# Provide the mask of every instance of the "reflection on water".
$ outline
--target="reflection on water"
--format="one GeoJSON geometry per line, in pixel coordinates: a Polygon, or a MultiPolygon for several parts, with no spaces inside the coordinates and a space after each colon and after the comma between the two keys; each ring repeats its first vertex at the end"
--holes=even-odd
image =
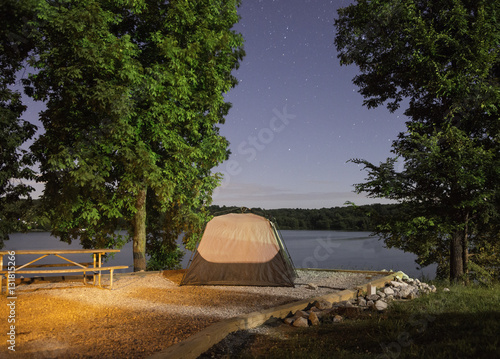
{"type": "MultiPolygon", "coordinates": [[[[386,248],[383,242],[376,237],[371,236],[369,232],[323,231],[305,231],[283,230],[281,233],[288,250],[294,263],[297,268],[317,268],[371,270],[401,270],[410,276],[417,278],[423,275],[429,278],[434,278],[436,266],[435,265],[420,269],[414,261],[416,256],[410,253],[406,253],[400,250],[386,248]]],[[[5,242],[4,250],[19,249],[77,249],[82,247],[75,241],[70,245],[64,243],[44,232],[36,232],[27,234],[13,233],[10,240],[5,242]]],[[[130,265],[129,269],[124,271],[132,271],[132,243],[127,243],[120,252],[108,260],[108,265],[130,265]]],[[[92,261],[91,255],[72,255],[71,259],[78,261],[92,261]]],[[[22,264],[35,259],[35,256],[22,255],[17,258],[18,264],[22,264]]],[[[192,253],[188,250],[182,262],[183,269],[187,266],[192,253]]],[[[53,258],[45,258],[38,263],[56,263],[53,258]]]]}

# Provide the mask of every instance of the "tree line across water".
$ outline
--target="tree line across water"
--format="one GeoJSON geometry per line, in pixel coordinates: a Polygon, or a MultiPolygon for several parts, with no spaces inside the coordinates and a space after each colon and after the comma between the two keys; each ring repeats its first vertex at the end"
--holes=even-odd
{"type": "MultiPolygon", "coordinates": [[[[375,231],[376,222],[376,218],[388,216],[394,213],[398,210],[398,204],[372,204],[374,205],[352,206],[337,207],[314,209],[288,208],[273,209],[251,208],[252,209],[233,206],[223,206],[213,205],[209,207],[210,214],[214,216],[230,213],[253,213],[264,216],[272,220],[276,223],[281,230],[338,230],[375,231]]],[[[32,209],[24,220],[26,221],[30,230],[35,231],[51,231],[50,223],[37,209],[40,205],[38,200],[35,200],[31,203],[32,209]]],[[[126,223],[123,223],[123,228],[126,228],[126,223]]]]}
{"type": "Polygon", "coordinates": [[[265,210],[260,208],[244,209],[237,207],[231,207],[213,205],[209,208],[212,215],[217,215],[225,213],[236,213],[245,211],[263,215],[272,220],[278,225],[281,230],[343,230],[374,231],[376,223],[374,219],[390,215],[398,210],[398,204],[375,204],[371,205],[336,207],[316,209],[285,208],[265,210]]]}

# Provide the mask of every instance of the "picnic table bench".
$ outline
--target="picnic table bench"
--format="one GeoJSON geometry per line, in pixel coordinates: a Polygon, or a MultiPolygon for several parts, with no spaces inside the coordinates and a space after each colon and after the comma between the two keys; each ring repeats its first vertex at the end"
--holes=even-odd
{"type": "Polygon", "coordinates": [[[0,294],[3,293],[3,277],[7,278],[8,273],[25,274],[48,274],[71,273],[83,273],[84,284],[86,284],[86,272],[94,272],[93,285],[96,285],[96,280],[95,273],[97,273],[98,279],[98,286],[101,287],[101,271],[110,271],[110,283],[109,288],[112,289],[113,281],[113,274],[114,270],[128,268],[128,266],[102,266],[102,255],[109,253],[116,253],[121,251],[118,249],[54,249],[52,250],[41,249],[37,250],[6,250],[0,251],[0,294]],[[17,255],[38,255],[39,257],[25,264],[21,265],[10,266],[4,267],[4,256],[14,255],[16,258],[15,262],[18,262],[17,255]],[[83,262],[79,263],[67,258],[62,254],[93,254],[93,263],[83,262]],[[66,261],[58,264],[32,264],[51,255],[53,255],[66,261]],[[67,267],[72,266],[79,268],[55,269],[44,269],[52,267],[67,267]],[[11,268],[14,267],[14,271],[6,270],[11,268]],[[38,268],[28,270],[24,268],[38,268]]]}

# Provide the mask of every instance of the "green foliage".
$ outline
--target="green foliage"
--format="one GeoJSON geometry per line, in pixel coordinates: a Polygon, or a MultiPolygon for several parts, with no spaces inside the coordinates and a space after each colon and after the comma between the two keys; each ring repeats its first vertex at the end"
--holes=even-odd
{"type": "Polygon", "coordinates": [[[37,0],[33,6],[36,16],[30,23],[33,30],[30,38],[35,45],[29,63],[35,70],[25,82],[26,93],[38,100],[46,100],[47,108],[40,116],[46,132],[31,146],[40,164],[40,181],[45,183],[44,208],[53,226],[53,234],[68,242],[78,238],[84,247],[121,246],[128,238],[123,238],[115,231],[125,223],[134,243],[134,270],[145,269],[145,240],[150,244],[149,254],[153,254],[157,243],[165,243],[164,237],[187,229],[193,233],[185,237],[193,242],[205,219],[203,207],[211,202],[211,194],[220,179],[210,170],[228,157],[228,143],[218,132],[230,107],[223,97],[237,82],[231,74],[243,56],[242,37],[230,29],[239,19],[236,10],[239,2],[235,0],[186,2],[101,0],[53,2],[37,0]],[[186,225],[179,220],[186,215],[186,225]],[[152,226],[148,233],[146,222],[152,226]]]}
{"type": "Polygon", "coordinates": [[[32,138],[36,130],[35,126],[20,118],[27,107],[22,104],[20,93],[12,88],[16,81],[16,72],[20,70],[33,45],[29,38],[29,30],[28,21],[33,15],[31,10],[32,2],[27,0],[19,1],[2,1],[2,14],[3,18],[0,28],[0,248],[4,247],[3,242],[11,232],[27,230],[24,217],[28,208],[28,203],[19,199],[28,198],[34,189],[23,181],[35,179],[34,173],[30,167],[33,163],[33,159],[30,153],[20,147],[32,138]]]}
{"type": "Polygon", "coordinates": [[[162,247],[151,249],[151,256],[147,263],[147,270],[153,271],[166,270],[181,269],[180,263],[185,253],[177,247],[173,249],[167,248],[162,246],[162,247]]]}
{"type": "Polygon", "coordinates": [[[409,100],[405,114],[411,119],[407,123],[407,132],[401,133],[393,145],[393,152],[396,156],[377,166],[361,159],[354,159],[354,163],[364,165],[368,173],[367,182],[356,185],[357,192],[366,192],[369,196],[390,198],[401,202],[404,210],[379,223],[376,231],[384,236],[388,245],[416,253],[420,264],[439,263],[439,272],[457,280],[468,270],[469,253],[477,250],[485,239],[498,243],[499,239],[500,219],[498,211],[498,189],[500,140],[498,104],[500,100],[500,63],[499,52],[500,30],[498,21],[500,3],[487,1],[438,0],[430,2],[381,0],[363,1],[339,10],[336,42],[342,64],[357,64],[362,73],[353,79],[358,86],[368,108],[386,104],[390,111],[396,110],[404,99],[409,100]],[[398,160],[404,164],[404,169],[399,172],[394,169],[398,160]]]}
{"type": "Polygon", "coordinates": [[[330,357],[351,359],[390,358],[497,358],[499,353],[499,340],[497,334],[500,330],[500,313],[497,308],[500,297],[500,284],[496,283],[487,288],[482,286],[451,286],[446,282],[451,292],[442,292],[443,286],[437,284],[438,292],[409,301],[395,302],[385,313],[346,311],[343,315],[344,321],[337,323],[325,316],[321,325],[285,331],[282,326],[269,324],[263,334],[253,334],[240,341],[231,336],[227,337],[234,342],[244,342],[242,346],[230,346],[230,352],[219,347],[218,355],[232,355],[241,358],[269,357],[276,358],[325,358],[330,357]]]}

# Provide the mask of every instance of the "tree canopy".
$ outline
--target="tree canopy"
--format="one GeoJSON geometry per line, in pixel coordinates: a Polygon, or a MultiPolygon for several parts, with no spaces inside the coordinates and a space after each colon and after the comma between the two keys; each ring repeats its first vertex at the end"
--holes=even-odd
{"type": "Polygon", "coordinates": [[[33,171],[30,167],[33,163],[33,156],[25,149],[21,149],[22,145],[32,138],[36,130],[34,125],[22,119],[22,115],[26,109],[21,100],[21,93],[13,89],[16,79],[16,73],[22,69],[24,60],[30,51],[32,44],[29,38],[29,30],[28,22],[32,15],[29,1],[18,3],[14,0],[2,2],[2,9],[3,19],[0,28],[0,248],[3,248],[3,240],[8,238],[8,233],[25,229],[22,219],[29,202],[19,200],[28,198],[33,189],[25,180],[33,180],[35,176],[33,171]]]}
{"type": "MultiPolygon", "coordinates": [[[[469,272],[482,272],[475,264],[482,263],[479,253],[489,243],[489,254],[498,250],[499,234],[498,208],[500,136],[498,107],[500,98],[500,46],[500,3],[487,1],[441,0],[429,1],[362,0],[338,11],[336,43],[342,65],[357,64],[361,73],[353,79],[365,99],[364,104],[370,108],[385,105],[393,112],[403,103],[406,107],[404,114],[408,116],[407,129],[393,144],[392,151],[396,156],[377,166],[359,158],[352,161],[364,165],[368,172],[367,182],[356,185],[357,192],[367,192],[370,196],[391,198],[401,202],[405,209],[398,215],[388,217],[376,230],[385,237],[388,245],[416,253],[420,264],[440,263],[440,275],[448,274],[455,281],[469,272]],[[404,162],[404,170],[398,173],[394,167],[397,160],[404,162]]],[[[499,263],[486,265],[498,275],[499,263]]]]}
{"type": "Polygon", "coordinates": [[[171,247],[173,234],[190,228],[193,234],[185,239],[196,238],[196,230],[208,215],[203,207],[211,201],[211,193],[218,182],[218,176],[210,170],[228,157],[227,142],[218,132],[230,107],[223,97],[237,82],[231,73],[244,55],[242,37],[230,28],[238,21],[237,0],[214,0],[165,2],[161,0],[102,0],[51,2],[39,0],[33,2],[31,26],[33,46],[29,54],[29,64],[34,70],[25,82],[26,93],[37,100],[45,101],[47,105],[40,118],[46,130],[31,148],[40,164],[41,175],[38,179],[46,184],[42,200],[53,227],[52,233],[64,240],[80,239],[84,247],[119,246],[126,241],[116,231],[124,219],[130,222],[129,231],[134,243],[134,270],[146,270],[145,256],[148,227],[151,248],[171,247]],[[180,215],[187,217],[181,225],[180,215]]]}

